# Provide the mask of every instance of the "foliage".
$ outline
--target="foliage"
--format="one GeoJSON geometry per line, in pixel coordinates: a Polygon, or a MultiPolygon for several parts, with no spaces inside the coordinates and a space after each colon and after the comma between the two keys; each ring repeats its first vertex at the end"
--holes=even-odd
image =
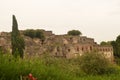
{"type": "Polygon", "coordinates": [[[115,67],[112,67],[109,61],[102,55],[98,53],[93,52],[91,53],[87,53],[83,54],[80,58],[80,64],[79,62],[81,70],[83,70],[83,72],[85,72],[87,74],[92,74],[94,75],[101,74],[99,75],[103,74],[107,74],[117,71],[113,68],[115,67]]]}
{"type": "Polygon", "coordinates": [[[116,39],[116,40],[111,42],[112,47],[113,45],[113,50],[115,58],[115,62],[120,65],[120,34],[116,39]]]}
{"type": "MultiPolygon", "coordinates": [[[[20,80],[20,76],[26,76],[30,73],[32,73],[34,77],[38,79],[39,80],[73,80],[72,78],[72,74],[70,77],[70,73],[68,69],[67,70],[68,66],[64,65],[66,64],[62,65],[59,63],[64,63],[59,60],[55,59],[52,59],[51,57],[51,59],[47,57],[47,59],[39,58],[25,59],[15,58],[9,55],[1,55],[0,53],[0,80],[20,80]],[[54,61],[55,60],[57,61],[54,61]]],[[[70,66],[69,69],[71,69],[70,66]]]]}
{"type": "Polygon", "coordinates": [[[117,56],[118,57],[120,58],[120,35],[119,35],[116,40],[117,50],[117,54],[116,52],[117,56]]]}
{"type": "MultiPolygon", "coordinates": [[[[79,61],[79,59],[74,59],[76,60],[72,59],[70,60],[63,58],[57,58],[46,56],[45,55],[42,57],[35,57],[23,59],[17,58],[19,57],[15,58],[8,53],[9,54],[0,54],[0,80],[20,80],[20,76],[28,76],[29,72],[30,73],[36,78],[38,79],[36,80],[109,80],[107,79],[112,80],[119,80],[120,72],[120,68],[119,66],[117,70],[119,71],[119,73],[115,74],[113,73],[108,75],[104,74],[106,75],[95,75],[97,76],[91,75],[87,75],[82,72],[79,68],[79,65],[77,61],[79,61]]],[[[104,66],[103,64],[102,66],[104,66]]]]}
{"type": "Polygon", "coordinates": [[[40,40],[45,40],[45,37],[42,31],[43,30],[36,30],[35,33],[35,37],[42,39],[40,40]]]}
{"type": "Polygon", "coordinates": [[[22,38],[18,29],[18,24],[15,16],[13,14],[13,21],[12,28],[11,39],[12,49],[12,53],[14,56],[15,57],[19,56],[18,55],[22,58],[23,58],[24,51],[23,51],[25,47],[24,39],[22,38]]]}
{"type": "Polygon", "coordinates": [[[24,33],[25,36],[28,36],[32,38],[40,38],[41,40],[45,40],[45,34],[44,36],[43,31],[38,29],[39,30],[27,29],[29,30],[25,30],[24,33]]]}
{"type": "Polygon", "coordinates": [[[69,30],[67,34],[70,35],[74,36],[78,36],[82,34],[79,30],[70,30],[70,32],[69,30]]]}
{"type": "Polygon", "coordinates": [[[120,73],[116,74],[106,75],[99,75],[93,76],[95,75],[89,75],[81,77],[77,77],[76,79],[73,80],[119,80],[120,79],[119,75],[120,77],[120,73]]]}
{"type": "Polygon", "coordinates": [[[3,53],[3,49],[4,48],[0,47],[0,53],[3,53]]]}
{"type": "Polygon", "coordinates": [[[118,50],[118,46],[116,41],[112,41],[111,44],[113,47],[114,56],[116,57],[117,56],[118,58],[119,55],[118,50]]]}
{"type": "Polygon", "coordinates": [[[29,30],[25,30],[24,33],[25,36],[30,36],[28,37],[34,38],[35,37],[35,33],[33,29],[27,29],[29,30]]]}
{"type": "Polygon", "coordinates": [[[109,41],[107,42],[103,41],[99,44],[102,45],[104,46],[105,45],[111,45],[111,42],[109,41]]]}
{"type": "Polygon", "coordinates": [[[115,60],[116,64],[120,66],[120,58],[116,57],[115,56],[115,60]]]}

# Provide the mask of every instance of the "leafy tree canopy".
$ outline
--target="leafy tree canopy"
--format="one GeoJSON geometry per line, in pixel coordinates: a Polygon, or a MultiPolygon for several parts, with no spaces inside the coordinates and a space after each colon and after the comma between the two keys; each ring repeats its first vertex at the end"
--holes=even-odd
{"type": "Polygon", "coordinates": [[[109,41],[107,42],[103,41],[99,44],[102,45],[111,45],[111,41],[109,41]]]}
{"type": "Polygon", "coordinates": [[[68,33],[68,35],[77,36],[82,35],[82,33],[78,30],[69,30],[71,31],[68,31],[67,35],[68,33]]]}
{"type": "Polygon", "coordinates": [[[120,36],[118,36],[116,40],[111,42],[111,44],[113,47],[113,52],[115,57],[115,61],[119,66],[120,64],[120,36]]]}
{"type": "Polygon", "coordinates": [[[24,35],[32,38],[38,38],[42,40],[45,40],[45,36],[42,30],[36,29],[38,30],[29,29],[24,31],[24,35]]]}

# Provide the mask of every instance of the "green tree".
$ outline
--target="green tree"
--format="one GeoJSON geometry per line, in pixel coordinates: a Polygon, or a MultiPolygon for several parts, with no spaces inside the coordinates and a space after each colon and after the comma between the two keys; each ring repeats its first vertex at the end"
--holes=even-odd
{"type": "Polygon", "coordinates": [[[117,57],[119,57],[120,59],[120,35],[119,35],[116,40],[117,50],[117,57]]]}
{"type": "Polygon", "coordinates": [[[120,34],[116,39],[116,41],[112,41],[111,44],[113,47],[114,52],[114,56],[120,58],[120,34]]]}
{"type": "Polygon", "coordinates": [[[113,45],[113,50],[115,58],[115,62],[119,65],[120,65],[120,34],[116,39],[116,40],[111,42],[112,47],[113,45]]]}
{"type": "Polygon", "coordinates": [[[18,29],[18,24],[15,16],[14,14],[12,18],[13,18],[12,28],[11,39],[12,49],[12,53],[14,57],[17,57],[19,55],[22,59],[23,57],[25,46],[24,39],[22,38],[18,29]]]}
{"type": "Polygon", "coordinates": [[[115,57],[118,56],[118,55],[117,50],[118,52],[118,47],[116,46],[118,46],[116,42],[117,41],[112,41],[111,44],[113,47],[113,52],[115,57]]]}
{"type": "Polygon", "coordinates": [[[105,45],[108,44],[104,41],[103,41],[99,44],[101,45],[105,45]]]}
{"type": "Polygon", "coordinates": [[[99,44],[102,45],[111,45],[111,41],[109,41],[107,42],[103,41],[99,44]]]}
{"type": "Polygon", "coordinates": [[[71,31],[68,31],[67,35],[68,33],[68,35],[77,36],[82,35],[82,33],[78,30],[69,30],[71,31]]]}

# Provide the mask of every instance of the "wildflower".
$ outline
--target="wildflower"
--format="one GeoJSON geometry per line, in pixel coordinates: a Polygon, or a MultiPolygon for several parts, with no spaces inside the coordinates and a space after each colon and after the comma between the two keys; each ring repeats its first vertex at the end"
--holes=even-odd
{"type": "Polygon", "coordinates": [[[31,73],[28,75],[29,80],[30,79],[31,80],[37,80],[37,79],[33,77],[31,73]]]}

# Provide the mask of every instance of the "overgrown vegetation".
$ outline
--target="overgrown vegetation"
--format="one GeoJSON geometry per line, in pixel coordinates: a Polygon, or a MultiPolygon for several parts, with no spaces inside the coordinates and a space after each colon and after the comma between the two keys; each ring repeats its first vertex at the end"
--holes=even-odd
{"type": "Polygon", "coordinates": [[[110,46],[111,45],[111,41],[105,42],[106,41],[102,41],[100,44],[100,45],[105,46],[110,46]]]}
{"type": "Polygon", "coordinates": [[[94,52],[90,52],[92,53],[86,53],[82,55],[79,59],[80,59],[80,62],[79,62],[81,70],[87,74],[100,75],[106,74],[110,74],[116,72],[115,66],[112,64],[114,63],[112,63],[107,59],[104,57],[104,55],[94,52]]]}
{"type": "Polygon", "coordinates": [[[67,35],[68,33],[68,35],[77,36],[82,35],[82,33],[78,30],[69,30],[71,31],[68,31],[67,35]]]}
{"type": "Polygon", "coordinates": [[[103,41],[99,44],[104,46],[108,45],[112,45],[113,46],[113,50],[115,61],[116,63],[120,65],[120,35],[118,36],[117,37],[115,41],[109,41],[107,42],[103,41]]]}
{"type": "MultiPolygon", "coordinates": [[[[99,55],[95,55],[88,53],[88,54],[81,57],[81,59],[75,58],[77,59],[72,59],[58,58],[46,56],[46,55],[39,57],[26,58],[26,59],[15,58],[12,56],[8,54],[1,54],[0,52],[0,80],[20,80],[20,76],[28,76],[29,72],[30,73],[36,78],[39,80],[119,80],[120,72],[120,67],[112,67],[112,69],[110,65],[108,65],[109,63],[103,60],[104,61],[98,61],[103,59],[99,58],[101,59],[97,59],[99,55]],[[88,55],[93,55],[94,57],[91,56],[91,59],[88,55]],[[83,67],[84,65],[84,69],[83,67]],[[87,72],[86,70],[87,68],[87,72]],[[106,71],[103,71],[104,70],[106,71]],[[88,72],[89,71],[91,72],[88,72]]],[[[113,64],[111,65],[113,66],[113,64]]]]}
{"type": "Polygon", "coordinates": [[[70,67],[66,65],[63,63],[68,63],[66,62],[60,62],[62,61],[54,58],[54,61],[53,58],[43,58],[45,59],[41,58],[43,59],[38,58],[26,59],[15,58],[9,55],[0,55],[0,80],[20,80],[20,76],[28,76],[29,73],[32,73],[34,77],[35,77],[39,80],[73,80],[73,77],[69,75],[72,73],[68,73],[70,72],[66,70],[68,70],[67,68],[69,67],[70,70],[70,67]]]}
{"type": "Polygon", "coordinates": [[[111,42],[111,44],[113,47],[114,54],[116,63],[120,65],[120,34],[116,39],[116,40],[111,42]]]}
{"type": "Polygon", "coordinates": [[[24,31],[24,35],[32,38],[38,38],[44,41],[45,40],[45,36],[42,30],[36,29],[38,30],[29,29],[24,31]]]}

